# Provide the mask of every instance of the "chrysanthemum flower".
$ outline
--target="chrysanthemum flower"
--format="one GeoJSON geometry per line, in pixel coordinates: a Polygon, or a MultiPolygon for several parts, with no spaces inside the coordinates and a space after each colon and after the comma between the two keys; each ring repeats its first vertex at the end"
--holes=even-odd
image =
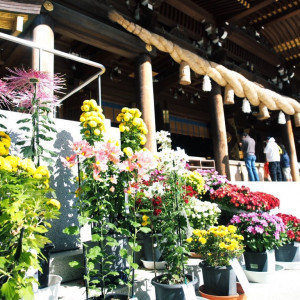
{"type": "Polygon", "coordinates": [[[9,98],[11,99],[12,103],[19,107],[31,109],[32,105],[32,101],[34,94],[35,90],[34,83],[36,83],[36,98],[39,99],[40,106],[54,107],[59,105],[59,100],[55,93],[62,93],[62,89],[64,88],[64,84],[65,80],[61,75],[53,74],[53,75],[47,72],[42,71],[38,71],[30,69],[26,70],[24,68],[20,69],[17,68],[13,69],[8,69],[12,75],[5,77],[7,88],[9,91],[9,98]]]}

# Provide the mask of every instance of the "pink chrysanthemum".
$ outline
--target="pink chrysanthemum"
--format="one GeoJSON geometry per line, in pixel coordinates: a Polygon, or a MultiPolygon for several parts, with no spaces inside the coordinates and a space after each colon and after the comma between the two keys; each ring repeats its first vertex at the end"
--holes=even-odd
{"type": "Polygon", "coordinates": [[[8,105],[8,100],[7,100],[9,97],[9,90],[7,86],[6,82],[5,82],[1,80],[0,81],[0,107],[3,106],[8,105]]]}
{"type": "Polygon", "coordinates": [[[14,96],[10,99],[16,106],[25,108],[30,109],[32,105],[32,101],[34,93],[34,86],[33,81],[37,82],[36,83],[36,97],[39,101],[40,105],[50,107],[59,106],[59,100],[55,93],[63,93],[61,91],[64,87],[65,80],[63,77],[56,74],[52,75],[50,73],[46,72],[29,69],[28,70],[15,68],[16,69],[7,69],[13,74],[5,78],[8,90],[14,93],[14,96]]]}

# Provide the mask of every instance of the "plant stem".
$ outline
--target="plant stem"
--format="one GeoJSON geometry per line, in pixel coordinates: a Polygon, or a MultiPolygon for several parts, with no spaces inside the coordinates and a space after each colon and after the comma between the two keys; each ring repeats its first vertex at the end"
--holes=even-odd
{"type": "MultiPolygon", "coordinates": [[[[86,247],[84,243],[83,244],[83,248],[84,266],[84,274],[85,276],[84,280],[86,292],[86,300],[88,300],[89,296],[89,286],[87,277],[88,275],[87,264],[86,247]]],[[[82,215],[82,206],[80,192],[81,185],[81,181],[80,162],[79,157],[77,154],[77,159],[78,165],[77,163],[78,181],[78,185],[79,191],[78,195],[79,199],[79,215],[82,215]]],[[[81,225],[80,226],[81,228],[81,225]]]]}

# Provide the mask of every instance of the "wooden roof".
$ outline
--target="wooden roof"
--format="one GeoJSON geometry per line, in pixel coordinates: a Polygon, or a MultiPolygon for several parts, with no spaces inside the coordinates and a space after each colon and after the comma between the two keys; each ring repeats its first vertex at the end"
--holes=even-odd
{"type": "MultiPolygon", "coordinates": [[[[132,77],[135,70],[135,58],[141,53],[147,53],[144,43],[109,20],[108,12],[112,7],[131,20],[154,32],[162,35],[183,47],[206,58],[211,59],[211,47],[217,48],[213,41],[218,35],[223,49],[227,52],[226,66],[241,73],[249,79],[277,92],[299,99],[300,91],[300,50],[299,45],[300,31],[299,0],[208,0],[151,0],[147,1],[131,0],[87,0],[83,1],[63,0],[53,0],[54,10],[47,13],[42,7],[41,13],[48,15],[53,20],[55,36],[55,48],[98,61],[107,67],[107,71],[103,78],[103,93],[107,99],[121,103],[135,102],[134,95],[134,81],[132,77]],[[220,39],[222,30],[228,31],[227,39],[220,39]],[[116,67],[121,70],[121,74],[114,76],[116,67]],[[206,29],[211,25],[212,29],[209,34],[206,29]],[[283,66],[283,75],[278,74],[283,66]],[[118,91],[113,90],[117,83],[118,91]]],[[[192,85],[179,88],[178,79],[178,65],[171,60],[169,56],[154,49],[151,53],[153,69],[156,75],[154,79],[155,98],[163,106],[167,105],[171,112],[194,119],[209,120],[209,108],[207,104],[208,93],[202,92],[202,78],[192,74],[192,85]],[[179,101],[175,101],[176,94],[179,101]]],[[[23,47],[0,41],[2,50],[1,57],[7,67],[26,65],[26,58],[29,66],[31,53],[23,47]]],[[[65,73],[74,81],[83,80],[93,73],[92,69],[58,58],[55,71],[65,73]]],[[[241,99],[237,99],[237,105],[229,110],[231,114],[240,111],[241,99]]],[[[26,2],[41,4],[42,1],[0,1],[0,11],[2,2],[11,2],[15,3],[26,2]]],[[[30,27],[19,36],[30,39],[30,27]]],[[[8,29],[0,31],[12,33],[8,29]]],[[[2,67],[0,75],[6,71],[2,67]]],[[[39,11],[35,9],[34,14],[38,15],[39,11]]]]}

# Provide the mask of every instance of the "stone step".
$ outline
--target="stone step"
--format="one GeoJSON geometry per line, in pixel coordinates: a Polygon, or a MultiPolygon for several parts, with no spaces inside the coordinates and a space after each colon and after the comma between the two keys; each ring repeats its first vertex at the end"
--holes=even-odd
{"type": "Polygon", "coordinates": [[[83,278],[83,276],[84,272],[83,267],[79,268],[73,268],[69,266],[69,262],[75,261],[79,262],[82,267],[83,265],[83,252],[82,248],[78,249],[65,251],[53,253],[50,254],[50,274],[62,276],[62,282],[67,282],[83,278]]]}

